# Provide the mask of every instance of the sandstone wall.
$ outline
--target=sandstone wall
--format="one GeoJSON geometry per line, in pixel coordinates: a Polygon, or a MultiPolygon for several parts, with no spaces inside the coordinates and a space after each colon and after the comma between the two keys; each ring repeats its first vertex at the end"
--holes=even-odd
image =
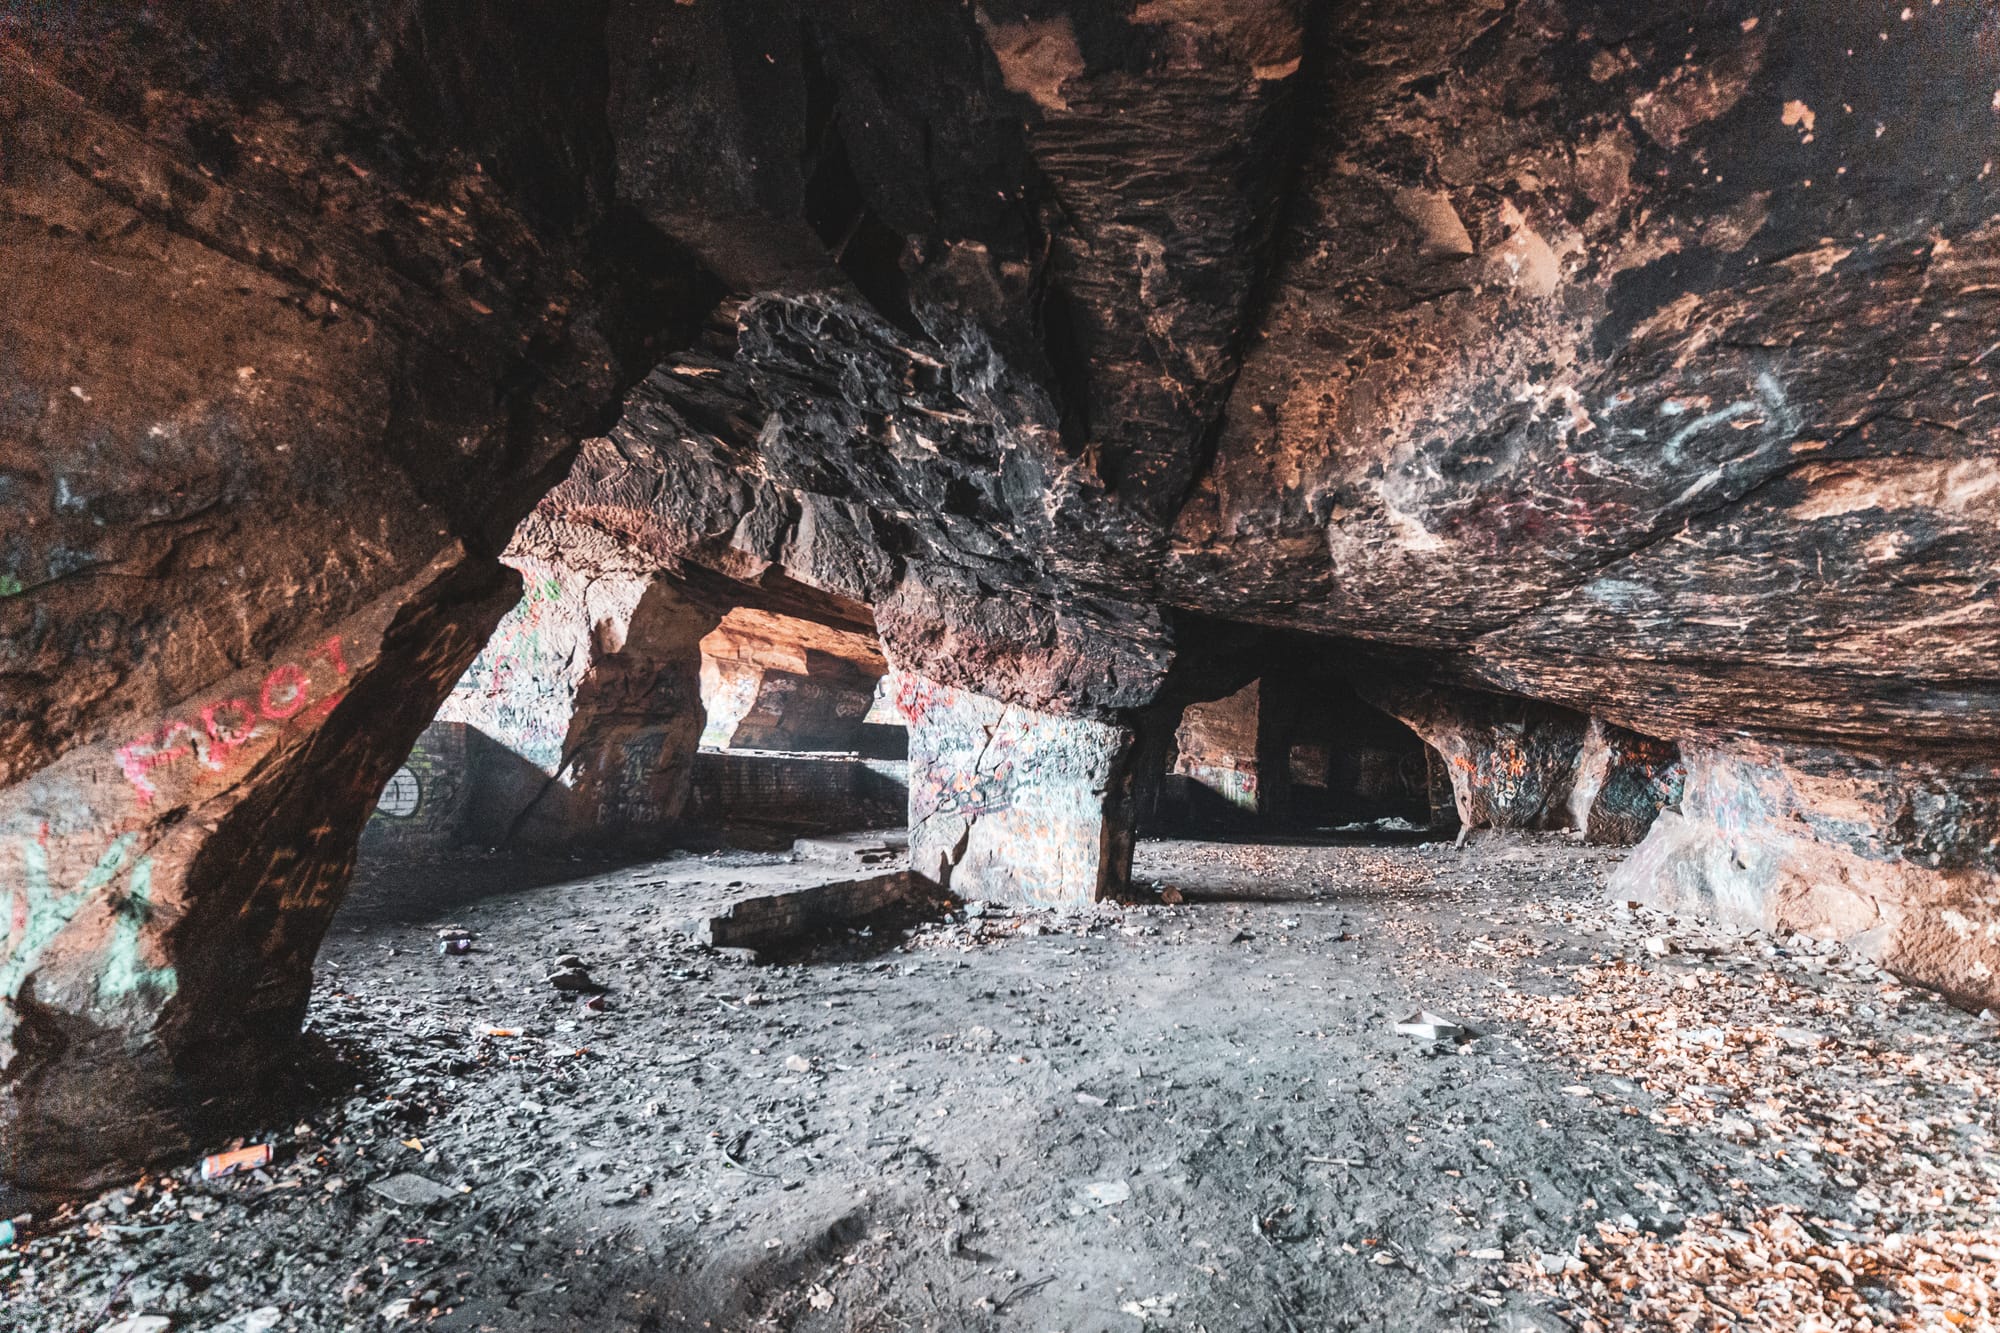
{"type": "MultiPolygon", "coordinates": [[[[1303,633],[1330,669],[1530,701],[1432,728],[1457,740],[1463,814],[1626,837],[1673,788],[1668,767],[1610,726],[1703,754],[1676,835],[1754,853],[1766,872],[1735,879],[1706,853],[1635,860],[1671,888],[1700,860],[1713,900],[1779,913],[1809,880],[1847,883],[1893,927],[1899,967],[1977,992],[2000,848],[1972,837],[2000,730],[2000,387],[2000,177],[1991,171],[2000,16],[1990,5],[1812,6],[1604,0],[1048,5],[1022,16],[932,3],[522,7],[77,4],[0,15],[0,502],[0,856],[16,906],[0,965],[0,1174],[70,1185],[189,1139],[195,1118],[281,1061],[362,822],[432,710],[518,595],[497,557],[531,505],[572,567],[704,588],[707,615],[753,598],[876,631],[891,661],[932,692],[913,710],[911,811],[932,872],[1001,896],[1087,898],[1123,875],[1132,728],[1199,645],[1187,625],[1303,633]],[[1724,792],[1784,790],[1792,825],[1732,815],[1724,792]]],[[[555,750],[600,818],[637,771],[647,811],[671,805],[670,737],[640,715],[659,674],[629,656],[613,638],[557,673],[571,725],[529,738],[536,772],[555,750]],[[595,688],[602,745],[574,730],[595,688]]],[[[1866,913],[1805,907],[1839,931],[1866,913]]],[[[523,736],[556,712],[522,699],[523,736]]]]}

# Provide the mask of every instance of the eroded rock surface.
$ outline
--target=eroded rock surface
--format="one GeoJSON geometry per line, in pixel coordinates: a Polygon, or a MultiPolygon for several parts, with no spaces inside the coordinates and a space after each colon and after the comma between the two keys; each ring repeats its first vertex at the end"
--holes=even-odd
{"type": "Polygon", "coordinates": [[[582,15],[508,19],[384,0],[335,10],[210,5],[13,7],[0,21],[0,407],[0,1136],[0,1177],[29,1187],[69,1188],[185,1145],[193,1123],[224,1113],[284,1057],[304,1010],[313,956],[376,793],[517,590],[495,557],[512,528],[618,398],[623,354],[656,355],[627,314],[639,281],[613,228],[601,30],[582,15]]]}
{"type": "Polygon", "coordinates": [[[726,188],[732,226],[717,229],[675,192],[647,186],[641,207],[752,296],[721,309],[702,348],[663,364],[569,484],[592,521],[721,568],[766,566],[876,605],[885,640],[931,677],[1037,708],[1118,723],[1156,696],[1177,643],[1168,607],[1420,652],[1420,673],[1574,709],[1560,754],[1482,779],[1482,817],[1630,841],[1674,791],[1670,758],[1637,737],[1723,746],[1806,739],[1894,766],[2000,744],[1994,431],[1992,89],[2000,80],[1993,14],[1962,6],[1818,13],[1543,0],[1529,5],[1147,6],[1086,17],[1058,4],[976,16],[816,7],[775,43],[738,40],[770,14],[621,10],[649,51],[614,68],[614,132],[633,175],[726,188]],[[930,79],[883,78],[918,41],[939,52],[930,79]],[[1563,781],[1589,716],[1601,719],[1575,785],[1563,781]],[[757,101],[809,68],[814,95],[757,101]],[[708,52],[666,74],[659,51],[708,52]]]}
{"type": "Polygon", "coordinates": [[[2000,771],[1990,768],[1952,772],[1910,765],[1878,766],[1796,746],[1751,752],[1688,750],[1686,796],[1680,810],[1667,812],[1611,882],[1614,892],[1674,909],[1696,912],[1760,929],[1838,940],[1895,971],[1978,1007],[2000,1006],[2000,901],[1991,867],[2000,838],[2000,771]]]}
{"type": "Polygon", "coordinates": [[[0,879],[0,1111],[0,1171],[12,1186],[58,1191],[109,1178],[210,1132],[203,1118],[252,1090],[289,1049],[305,1013],[314,955],[344,888],[362,824],[379,791],[443,693],[478,649],[481,630],[512,600],[517,584],[464,563],[460,550],[321,633],[277,645],[267,660],[213,683],[155,725],[74,748],[7,792],[0,814],[5,879],[0,879]]]}
{"type": "MultiPolygon", "coordinates": [[[[1528,6],[1349,6],[1337,14],[1225,5],[1226,20],[1150,5],[1122,20],[1042,17],[955,34],[935,81],[884,83],[874,71],[937,15],[892,34],[863,14],[819,9],[780,50],[720,59],[703,86],[760,87],[772,62],[821,60],[826,103],[745,108],[729,139],[659,134],[665,105],[702,99],[627,68],[649,99],[621,101],[620,145],[656,171],[710,180],[760,135],[791,135],[840,186],[859,234],[898,233],[901,263],[816,279],[811,295],[755,297],[723,314],[704,349],[669,361],[632,400],[609,472],[581,473],[586,493],[613,488],[672,549],[763,560],[870,601],[913,580],[930,619],[1004,645],[999,606],[1026,599],[1096,643],[1100,677],[1170,642],[1158,604],[1426,648],[1472,678],[1662,733],[1801,731],[1898,748],[1995,738],[1993,687],[1978,650],[1994,644],[1992,519],[1989,283],[1991,15],[1939,7],[1887,26],[1859,10],[1820,20],[1739,4],[1688,11],[1552,0],[1528,6]],[[1086,153],[1079,122],[1092,94],[1137,70],[1148,97],[1179,98],[1171,131],[1135,112],[1092,131],[1119,151],[1086,153]],[[1215,158],[1232,159],[1241,199],[1281,199],[1279,227],[1247,225],[1239,208],[1195,209],[1215,158]],[[1144,365],[1100,331],[1117,323],[1206,368],[1144,365]],[[956,175],[973,161],[990,173],[995,207],[969,211],[956,175]],[[912,152],[927,133],[986,150],[926,166],[912,152]],[[1093,279],[1093,263],[1137,254],[1137,286],[1093,279]],[[1164,382],[1181,404],[1171,423],[1147,405],[1164,382]]],[[[704,40],[751,17],[663,10],[654,45],[704,40]]],[[[746,204],[802,236],[822,177],[746,204]]],[[[802,286],[797,265],[741,255],[726,262],[743,288],[802,286]]]]}

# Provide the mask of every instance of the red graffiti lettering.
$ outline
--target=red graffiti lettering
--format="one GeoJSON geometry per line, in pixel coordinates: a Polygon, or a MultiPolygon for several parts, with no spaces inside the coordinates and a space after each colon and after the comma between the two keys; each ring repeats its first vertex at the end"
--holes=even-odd
{"type": "MultiPolygon", "coordinates": [[[[348,673],[348,667],[341,652],[339,637],[335,636],[313,650],[309,657],[324,657],[330,662],[338,676],[345,677],[348,673]]],[[[307,714],[307,720],[316,721],[326,716],[344,695],[344,691],[335,688],[307,714]]]]}
{"type": "Polygon", "coordinates": [[[209,768],[219,771],[227,764],[228,756],[255,736],[257,716],[247,699],[238,698],[219,702],[203,709],[201,715],[204,728],[209,740],[203,759],[209,768]],[[233,727],[219,715],[233,708],[242,718],[241,726],[233,727]]]}
{"type": "Polygon", "coordinates": [[[303,707],[310,693],[310,678],[303,669],[293,663],[285,663],[270,673],[263,683],[260,695],[261,709],[265,717],[275,720],[289,719],[303,707]],[[282,703],[274,701],[274,690],[282,689],[286,692],[282,703]]]}
{"type": "Polygon", "coordinates": [[[142,803],[149,802],[158,791],[147,776],[154,767],[192,753],[188,743],[168,743],[179,737],[191,737],[194,731],[186,722],[176,720],[157,731],[121,747],[118,757],[122,771],[138,793],[142,803]]]}
{"type": "Polygon", "coordinates": [[[897,681],[895,707],[911,726],[921,723],[934,706],[948,706],[955,702],[955,693],[948,687],[937,685],[928,680],[911,675],[901,675],[897,681]]]}
{"type": "Polygon", "coordinates": [[[143,804],[160,794],[151,774],[160,767],[194,755],[209,772],[223,772],[235,752],[258,736],[264,722],[285,722],[299,717],[311,722],[324,715],[343,694],[336,682],[350,673],[337,636],[329,638],[306,654],[307,667],[289,661],[270,670],[255,698],[239,697],[218,701],[199,710],[200,730],[192,720],[176,719],[118,749],[118,764],[143,804]],[[334,679],[316,682],[310,665],[324,658],[334,679]],[[323,681],[327,696],[308,708],[323,681]]]}
{"type": "Polygon", "coordinates": [[[306,721],[316,722],[328,715],[344,696],[344,692],[336,690],[316,704],[304,715],[306,721]]]}
{"type": "Polygon", "coordinates": [[[342,655],[338,636],[334,636],[312,651],[311,656],[326,656],[333,665],[338,675],[345,677],[348,673],[348,668],[342,655]]]}

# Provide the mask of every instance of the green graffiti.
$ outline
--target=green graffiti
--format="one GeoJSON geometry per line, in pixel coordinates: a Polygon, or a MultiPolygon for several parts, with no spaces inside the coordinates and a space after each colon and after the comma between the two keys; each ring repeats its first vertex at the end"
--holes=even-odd
{"type": "Polygon", "coordinates": [[[106,1003],[116,1003],[143,991],[163,1000],[177,991],[177,975],[172,967],[154,968],[139,962],[140,929],[151,917],[151,858],[145,857],[135,862],[130,873],[127,893],[117,906],[118,917],[108,949],[108,957],[99,984],[99,1000],[106,1003]]]}
{"type": "Polygon", "coordinates": [[[11,573],[0,574],[0,597],[9,597],[17,595],[23,592],[24,586],[18,577],[11,573]]]}
{"type": "Polygon", "coordinates": [[[118,906],[120,920],[114,930],[110,963],[100,984],[101,998],[122,998],[145,986],[171,993],[175,983],[172,968],[149,969],[138,963],[139,928],[150,915],[151,857],[130,858],[137,834],[125,834],[115,840],[78,885],[67,891],[57,891],[50,878],[45,831],[42,837],[22,840],[23,879],[18,886],[0,885],[0,937],[0,998],[14,1000],[42,954],[94,894],[108,886],[130,869],[129,890],[118,906]]]}

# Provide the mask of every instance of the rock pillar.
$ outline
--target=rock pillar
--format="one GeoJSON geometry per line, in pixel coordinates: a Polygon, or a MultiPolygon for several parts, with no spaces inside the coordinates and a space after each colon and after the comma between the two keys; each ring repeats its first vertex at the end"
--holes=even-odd
{"type": "Polygon", "coordinates": [[[0,805],[0,1176],[26,1191],[69,1191],[117,1179],[150,1160],[185,1150],[285,1057],[306,1013],[312,960],[351,870],[356,839],[377,792],[516,589],[502,569],[452,548],[411,581],[348,617],[272,646],[261,660],[69,753],[4,792],[0,805]]]}
{"type": "Polygon", "coordinates": [[[1682,770],[1676,747],[1553,704],[1474,691],[1424,687],[1381,690],[1370,694],[1379,706],[1405,722],[1440,755],[1451,782],[1459,820],[1464,827],[1535,830],[1575,828],[1595,841],[1627,845],[1639,841],[1660,811],[1679,799],[1682,770]]]}
{"type": "Polygon", "coordinates": [[[1441,754],[1450,775],[1460,822],[1470,828],[1551,829],[1567,826],[1574,775],[1589,719],[1569,710],[1525,700],[1456,691],[1397,691],[1384,704],[1441,754]]]}
{"type": "Polygon", "coordinates": [[[1612,845],[1635,845],[1644,838],[1658,816],[1681,802],[1686,770],[1676,745],[1591,718],[1579,748],[1568,803],[1570,826],[1583,832],[1590,842],[1612,845]]]}
{"type": "Polygon", "coordinates": [[[897,673],[896,705],[910,728],[910,848],[912,869],[960,897],[1046,906],[1074,906],[1098,900],[1119,889],[1129,880],[1133,838],[1132,729],[1121,725],[1036,711],[908,673],[897,673]]]}
{"type": "Polygon", "coordinates": [[[468,729],[465,782],[473,792],[459,836],[475,843],[562,846],[584,838],[594,843],[654,844],[668,835],[684,806],[704,714],[700,691],[701,639],[717,625],[719,615],[688,599],[668,576],[633,572],[586,572],[543,557],[517,554],[508,557],[522,572],[525,590],[438,712],[438,726],[460,724],[468,729]]]}
{"type": "Polygon", "coordinates": [[[566,739],[564,772],[571,785],[570,804],[598,841],[656,845],[672,832],[687,802],[695,755],[705,716],[700,691],[700,641],[718,623],[716,613],[690,600],[666,577],[651,579],[618,637],[613,625],[596,626],[591,664],[581,684],[566,739]]]}
{"type": "Polygon", "coordinates": [[[1234,694],[1219,700],[1188,705],[1175,734],[1176,750],[1171,772],[1202,788],[1233,812],[1254,817],[1261,809],[1259,775],[1260,682],[1253,681],[1234,694]]]}
{"type": "Polygon", "coordinates": [[[519,588],[494,553],[617,396],[624,320],[587,277],[610,178],[601,24],[583,12],[520,25],[393,0],[362,18],[290,8],[12,7],[0,31],[0,292],[0,825],[0,1178],[30,1191],[84,1189],[188,1149],[282,1066],[305,1014],[314,951],[341,894],[363,821],[400,760],[519,588]]]}

